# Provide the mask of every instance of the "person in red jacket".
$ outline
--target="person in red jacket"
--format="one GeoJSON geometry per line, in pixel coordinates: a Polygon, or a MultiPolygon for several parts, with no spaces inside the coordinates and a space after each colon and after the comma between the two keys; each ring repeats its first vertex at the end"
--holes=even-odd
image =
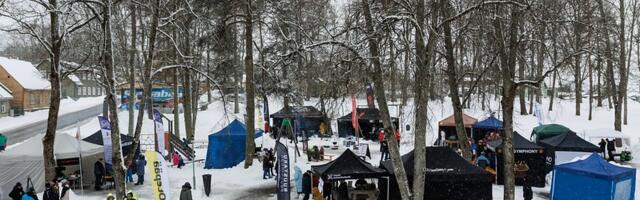
{"type": "Polygon", "coordinates": [[[378,136],[379,142],[381,142],[385,140],[384,131],[382,130],[380,130],[378,136]]]}
{"type": "Polygon", "coordinates": [[[400,142],[400,136],[401,138],[399,129],[396,129],[395,136],[395,137],[398,142],[399,145],[400,142]]]}

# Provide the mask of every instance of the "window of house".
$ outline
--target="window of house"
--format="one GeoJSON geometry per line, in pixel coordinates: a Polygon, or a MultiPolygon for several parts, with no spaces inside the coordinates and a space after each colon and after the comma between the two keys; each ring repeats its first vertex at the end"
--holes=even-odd
{"type": "Polygon", "coordinates": [[[97,92],[96,91],[97,88],[95,87],[91,87],[91,94],[92,96],[96,95],[97,92]]]}
{"type": "Polygon", "coordinates": [[[6,107],[6,103],[0,103],[0,113],[6,113],[7,112],[6,109],[7,111],[6,107]]]}
{"type": "Polygon", "coordinates": [[[82,94],[83,96],[87,95],[87,87],[82,87],[82,92],[83,90],[82,94]]]}

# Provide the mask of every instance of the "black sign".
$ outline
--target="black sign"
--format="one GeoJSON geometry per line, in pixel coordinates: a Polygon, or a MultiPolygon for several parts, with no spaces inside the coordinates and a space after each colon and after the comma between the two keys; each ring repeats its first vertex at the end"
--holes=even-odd
{"type": "Polygon", "coordinates": [[[56,160],[57,162],[57,166],[66,166],[75,165],[79,165],[79,158],[69,158],[67,159],[60,159],[56,160]]]}
{"type": "Polygon", "coordinates": [[[290,200],[290,181],[289,156],[287,147],[278,141],[276,143],[276,149],[278,164],[277,188],[278,192],[277,197],[278,200],[290,200]]]}

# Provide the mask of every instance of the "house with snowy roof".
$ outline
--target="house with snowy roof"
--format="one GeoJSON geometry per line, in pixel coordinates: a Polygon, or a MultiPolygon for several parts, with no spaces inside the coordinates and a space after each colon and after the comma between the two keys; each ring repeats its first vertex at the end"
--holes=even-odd
{"type": "Polygon", "coordinates": [[[10,102],[13,98],[14,97],[10,94],[13,93],[5,86],[1,83],[0,84],[0,117],[8,116],[9,114],[10,106],[10,102]]]}
{"type": "Polygon", "coordinates": [[[10,106],[16,115],[26,111],[30,111],[48,108],[49,104],[50,91],[51,87],[49,81],[43,78],[43,75],[29,62],[10,58],[0,57],[0,81],[7,89],[11,91],[12,99],[10,102],[10,106]]]}
{"type": "MultiPolygon", "coordinates": [[[[92,97],[101,96],[105,94],[104,88],[100,86],[97,80],[93,70],[91,67],[85,66],[77,63],[66,61],[61,61],[60,64],[62,74],[67,74],[67,76],[62,78],[61,83],[61,95],[63,98],[66,97],[74,98],[75,99],[83,97],[92,97]]],[[[50,66],[50,60],[45,60],[36,66],[37,69],[44,74],[49,74],[50,66]]]]}

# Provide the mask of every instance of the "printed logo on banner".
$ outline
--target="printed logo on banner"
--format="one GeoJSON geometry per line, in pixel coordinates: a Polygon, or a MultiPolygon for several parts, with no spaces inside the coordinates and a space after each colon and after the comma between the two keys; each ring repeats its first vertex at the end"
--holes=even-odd
{"type": "Polygon", "coordinates": [[[152,186],[154,193],[154,200],[167,200],[171,199],[169,190],[170,191],[168,187],[170,186],[165,161],[159,153],[152,151],[146,151],[145,155],[151,164],[148,165],[148,169],[150,172],[150,177],[152,182],[152,186]]]}
{"type": "Polygon", "coordinates": [[[155,128],[156,130],[156,134],[158,151],[163,155],[167,155],[165,153],[165,147],[164,128],[160,112],[156,109],[153,110],[155,128]]]}
{"type": "Polygon", "coordinates": [[[279,165],[278,166],[277,187],[278,191],[277,198],[279,200],[290,200],[290,177],[289,160],[289,156],[287,147],[278,141],[276,144],[276,151],[279,165]]]}

